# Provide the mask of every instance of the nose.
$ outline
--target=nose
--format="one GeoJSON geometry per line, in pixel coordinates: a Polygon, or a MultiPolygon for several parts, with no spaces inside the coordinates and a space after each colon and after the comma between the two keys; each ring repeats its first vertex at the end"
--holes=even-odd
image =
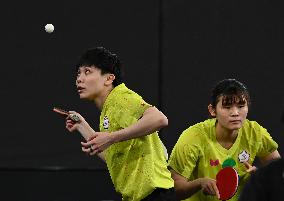
{"type": "Polygon", "coordinates": [[[81,80],[80,79],[76,79],[76,84],[77,84],[81,83],[81,80]]]}
{"type": "Polygon", "coordinates": [[[234,107],[231,108],[230,115],[233,116],[238,116],[239,114],[239,108],[234,106],[234,107]]]}
{"type": "Polygon", "coordinates": [[[82,75],[78,75],[76,79],[76,84],[82,83],[83,78],[82,75]]]}

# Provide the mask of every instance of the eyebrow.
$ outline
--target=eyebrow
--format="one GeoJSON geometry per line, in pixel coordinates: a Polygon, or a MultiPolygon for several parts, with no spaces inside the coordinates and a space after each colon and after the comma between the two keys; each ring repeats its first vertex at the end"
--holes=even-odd
{"type": "Polygon", "coordinates": [[[81,72],[81,71],[86,69],[88,67],[82,66],[78,68],[77,73],[81,72]]]}

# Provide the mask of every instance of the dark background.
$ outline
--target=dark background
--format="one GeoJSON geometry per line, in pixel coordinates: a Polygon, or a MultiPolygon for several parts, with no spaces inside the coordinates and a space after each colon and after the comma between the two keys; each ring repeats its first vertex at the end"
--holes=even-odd
{"type": "Polygon", "coordinates": [[[55,106],[78,111],[98,130],[99,113],[94,104],[81,101],[76,93],[75,82],[75,64],[79,55],[87,48],[95,46],[103,46],[118,54],[125,66],[127,86],[142,95],[146,101],[158,107],[166,114],[170,125],[161,131],[161,137],[170,153],[181,132],[191,125],[204,120],[208,117],[207,107],[210,96],[210,91],[217,81],[226,78],[236,78],[247,85],[251,93],[252,103],[248,118],[256,121],[263,125],[278,143],[280,154],[284,155],[284,124],[281,120],[284,109],[283,47],[284,21],[283,6],[277,1],[234,1],[230,0],[216,1],[209,0],[193,1],[180,0],[170,1],[161,0],[125,1],[110,0],[100,1],[93,0],[79,1],[34,1],[12,1],[3,3],[0,14],[1,24],[1,104],[2,108],[0,117],[2,129],[0,145],[1,181],[5,187],[2,191],[10,194],[11,189],[26,185],[25,196],[19,200],[38,200],[39,195],[44,196],[40,200],[89,200],[118,199],[114,191],[104,164],[99,159],[86,156],[81,150],[80,142],[83,138],[77,133],[68,133],[65,129],[64,120],[51,110],[55,106]],[[55,31],[49,34],[44,31],[44,26],[49,23],[55,25],[55,31]],[[48,198],[40,189],[50,189],[48,198]],[[85,188],[97,195],[86,196],[85,188]],[[62,186],[66,191],[56,191],[57,186],[62,186]],[[93,192],[91,185],[103,190],[93,192]],[[73,190],[74,186],[79,188],[78,192],[73,190]]]}

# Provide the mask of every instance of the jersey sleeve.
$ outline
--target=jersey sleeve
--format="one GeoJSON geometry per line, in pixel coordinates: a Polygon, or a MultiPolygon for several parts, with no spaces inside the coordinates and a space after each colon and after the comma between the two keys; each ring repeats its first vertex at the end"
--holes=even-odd
{"type": "Polygon", "coordinates": [[[174,147],[169,160],[169,166],[178,173],[184,177],[188,179],[190,179],[198,161],[200,153],[201,148],[200,139],[200,135],[193,129],[188,128],[190,129],[185,130],[181,135],[174,147]]]}
{"type": "Polygon", "coordinates": [[[274,151],[278,148],[278,145],[272,138],[265,128],[264,128],[260,126],[257,132],[259,132],[261,138],[260,139],[260,144],[259,149],[257,155],[258,157],[262,157],[266,156],[274,151]]]}
{"type": "Polygon", "coordinates": [[[131,125],[136,122],[142,117],[145,110],[152,106],[151,105],[145,102],[141,97],[136,94],[135,95],[131,94],[127,94],[120,97],[118,97],[118,99],[115,104],[115,105],[112,106],[112,110],[111,110],[113,118],[115,119],[115,121],[121,128],[125,128],[131,125]]]}

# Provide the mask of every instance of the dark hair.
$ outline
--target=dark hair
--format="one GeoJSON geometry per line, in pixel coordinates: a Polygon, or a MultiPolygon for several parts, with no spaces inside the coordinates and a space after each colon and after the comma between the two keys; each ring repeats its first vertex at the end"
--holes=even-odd
{"type": "Polygon", "coordinates": [[[89,67],[93,66],[99,69],[100,69],[102,74],[111,73],[115,75],[115,80],[113,81],[113,85],[116,86],[122,83],[123,81],[123,77],[122,66],[120,61],[117,55],[112,53],[108,50],[103,47],[94,47],[96,48],[91,48],[84,52],[79,59],[76,65],[77,72],[79,68],[83,66],[87,66],[89,67]]]}
{"type": "Polygon", "coordinates": [[[218,102],[220,97],[223,97],[222,101],[222,105],[230,105],[234,103],[238,103],[243,104],[247,102],[248,105],[250,105],[250,97],[249,92],[246,86],[242,83],[234,79],[225,79],[217,83],[217,85],[213,88],[211,96],[211,104],[213,108],[216,108],[216,106],[218,102]]]}

